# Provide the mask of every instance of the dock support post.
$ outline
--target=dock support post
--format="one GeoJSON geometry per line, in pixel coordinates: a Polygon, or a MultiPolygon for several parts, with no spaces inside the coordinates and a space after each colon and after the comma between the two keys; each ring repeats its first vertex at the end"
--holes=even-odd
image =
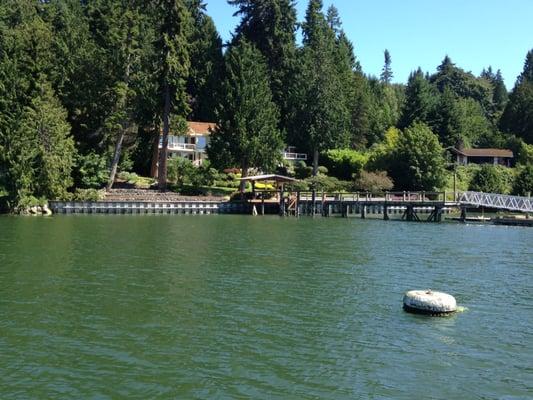
{"type": "Polygon", "coordinates": [[[284,216],[285,214],[285,204],[284,193],[283,186],[280,190],[280,216],[284,216]]]}
{"type": "Polygon", "coordinates": [[[383,206],[383,219],[387,221],[389,220],[388,209],[388,207],[386,203],[383,206]]]}
{"type": "Polygon", "coordinates": [[[300,202],[300,191],[298,191],[297,194],[296,199],[296,203],[295,208],[296,206],[295,212],[295,216],[298,217],[300,216],[300,208],[299,210],[300,202]]]}
{"type": "Polygon", "coordinates": [[[316,208],[316,191],[314,188],[312,191],[311,211],[311,215],[314,217],[315,216],[316,208]]]}
{"type": "Polygon", "coordinates": [[[366,217],[366,205],[364,204],[362,204],[361,209],[361,219],[365,219],[366,217]]]}
{"type": "Polygon", "coordinates": [[[462,207],[461,210],[461,214],[460,218],[462,222],[465,222],[467,213],[466,211],[466,207],[462,207]]]}
{"type": "Polygon", "coordinates": [[[264,193],[262,193],[261,206],[261,215],[264,216],[265,214],[265,206],[264,197],[264,193]]]}
{"type": "Polygon", "coordinates": [[[406,209],[406,220],[409,221],[413,221],[413,216],[414,212],[413,207],[412,205],[408,205],[406,209]]]}

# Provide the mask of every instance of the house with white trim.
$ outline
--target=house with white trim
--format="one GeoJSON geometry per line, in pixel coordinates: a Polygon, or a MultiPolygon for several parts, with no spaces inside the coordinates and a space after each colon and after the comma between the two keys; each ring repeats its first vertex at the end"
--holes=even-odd
{"type": "MultiPolygon", "coordinates": [[[[188,159],[196,166],[200,166],[207,157],[206,150],[209,140],[211,132],[215,129],[216,123],[187,121],[187,132],[183,135],[177,135],[169,134],[168,141],[168,147],[167,152],[168,158],[179,157],[188,159]]],[[[162,137],[159,144],[159,149],[162,149],[162,137]]]]}
{"type": "MultiPolygon", "coordinates": [[[[168,147],[167,152],[168,158],[181,157],[188,159],[196,166],[200,166],[207,158],[206,149],[210,140],[210,136],[216,128],[216,124],[211,122],[205,122],[187,121],[187,130],[185,134],[181,135],[175,135],[170,133],[168,139],[168,147]]],[[[307,154],[298,152],[294,146],[288,146],[283,152],[283,159],[293,162],[307,160],[307,154]]],[[[159,143],[159,149],[162,149],[162,137],[159,143]]]]}

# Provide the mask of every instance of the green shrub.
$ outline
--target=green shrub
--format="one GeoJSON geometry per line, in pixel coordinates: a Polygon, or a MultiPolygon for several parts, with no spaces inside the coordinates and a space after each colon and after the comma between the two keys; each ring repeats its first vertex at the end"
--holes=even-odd
{"type": "Polygon", "coordinates": [[[192,181],[193,185],[202,186],[212,186],[217,178],[219,177],[218,171],[216,169],[212,168],[210,163],[207,159],[200,167],[198,167],[197,172],[193,177],[192,181]]]}
{"type": "Polygon", "coordinates": [[[105,157],[103,157],[93,152],[86,155],[77,155],[74,173],[75,183],[76,187],[87,188],[101,188],[107,181],[109,173],[105,157]]]}
{"type": "Polygon", "coordinates": [[[33,196],[29,195],[21,198],[20,199],[17,205],[17,209],[19,210],[23,210],[36,206],[41,206],[48,202],[43,198],[37,198],[33,196]]]}
{"type": "Polygon", "coordinates": [[[307,181],[303,180],[299,180],[285,185],[286,190],[294,192],[299,191],[306,191],[310,190],[309,184],[307,181]]]}
{"type": "MultiPolygon", "coordinates": [[[[455,171],[455,189],[458,191],[468,191],[470,187],[470,184],[475,173],[479,170],[481,166],[474,164],[469,165],[464,165],[456,166],[455,171]]],[[[453,191],[454,185],[454,170],[450,169],[446,174],[446,183],[442,189],[449,192],[453,191]]]]}
{"type": "Polygon", "coordinates": [[[334,177],[347,180],[351,179],[354,175],[358,176],[367,163],[368,159],[367,155],[352,149],[332,149],[334,150],[329,150],[324,154],[323,161],[329,172],[334,177]]]}
{"type": "Polygon", "coordinates": [[[323,166],[318,166],[317,169],[317,174],[328,175],[329,171],[327,167],[323,166]]]}
{"type": "Polygon", "coordinates": [[[192,184],[196,181],[198,172],[197,168],[193,164],[190,160],[185,158],[179,157],[174,157],[168,160],[167,169],[167,179],[172,183],[174,183],[178,186],[182,186],[185,184],[192,184]]]}
{"type": "Polygon", "coordinates": [[[312,174],[312,167],[308,167],[305,162],[306,161],[299,161],[295,164],[294,169],[295,177],[298,179],[305,179],[311,176],[312,174]]]}
{"type": "Polygon", "coordinates": [[[533,164],[529,164],[520,170],[520,171],[516,177],[513,186],[513,191],[512,189],[513,194],[524,196],[533,195],[533,164]]]}
{"type": "Polygon", "coordinates": [[[358,191],[367,191],[373,193],[378,193],[391,190],[394,186],[392,179],[389,177],[385,171],[380,171],[372,172],[362,171],[359,177],[355,179],[354,183],[353,188],[358,191]]]}
{"type": "Polygon", "coordinates": [[[367,169],[377,171],[387,169],[391,163],[393,153],[399,140],[401,132],[398,128],[391,127],[386,132],[382,141],[372,146],[368,155],[367,169]]]}
{"type": "Polygon", "coordinates": [[[529,165],[533,164],[533,144],[527,144],[524,142],[522,142],[519,150],[517,155],[516,153],[517,161],[517,162],[522,165],[529,165]]]}
{"type": "Polygon", "coordinates": [[[74,193],[68,193],[60,200],[67,201],[100,201],[103,197],[103,193],[101,190],[93,189],[76,189],[74,193]]]}
{"type": "Polygon", "coordinates": [[[344,181],[337,179],[337,178],[319,174],[319,175],[312,177],[306,179],[305,182],[310,189],[314,189],[327,192],[344,191],[348,189],[351,183],[344,181]]]}
{"type": "Polygon", "coordinates": [[[514,172],[512,169],[500,166],[496,166],[488,164],[483,164],[473,175],[470,184],[470,190],[491,193],[509,193],[511,190],[512,184],[514,180],[514,172]]]}

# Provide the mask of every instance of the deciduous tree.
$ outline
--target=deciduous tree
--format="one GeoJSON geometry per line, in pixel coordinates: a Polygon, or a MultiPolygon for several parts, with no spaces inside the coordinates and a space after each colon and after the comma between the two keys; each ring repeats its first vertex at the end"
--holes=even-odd
{"type": "Polygon", "coordinates": [[[444,184],[445,170],[444,150],[440,144],[438,138],[430,129],[426,124],[416,122],[404,130],[403,134],[399,137],[396,149],[393,152],[391,163],[388,171],[398,189],[405,190],[436,190],[444,184]]]}

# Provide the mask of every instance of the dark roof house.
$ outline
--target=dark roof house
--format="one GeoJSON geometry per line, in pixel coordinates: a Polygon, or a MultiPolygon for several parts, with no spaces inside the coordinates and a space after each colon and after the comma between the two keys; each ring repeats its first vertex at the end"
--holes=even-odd
{"type": "Polygon", "coordinates": [[[448,150],[455,155],[457,164],[465,165],[472,164],[486,164],[501,165],[509,167],[514,156],[512,151],[507,149],[483,148],[459,148],[450,147],[448,150]]]}

